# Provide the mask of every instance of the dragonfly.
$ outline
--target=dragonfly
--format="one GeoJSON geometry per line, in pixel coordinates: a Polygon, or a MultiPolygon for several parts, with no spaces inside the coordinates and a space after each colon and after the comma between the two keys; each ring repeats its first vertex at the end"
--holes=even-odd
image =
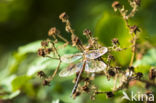
{"type": "Polygon", "coordinates": [[[75,85],[72,91],[72,94],[74,94],[74,92],[75,92],[78,85],[79,79],[83,71],[91,73],[100,72],[104,70],[108,66],[102,61],[96,59],[107,53],[108,52],[108,48],[106,47],[101,47],[101,48],[94,50],[83,50],[85,51],[81,53],[71,54],[65,55],[61,57],[61,61],[66,63],[70,63],[70,64],[66,69],[63,69],[59,74],[60,77],[63,77],[70,76],[78,72],[79,72],[75,85]],[[73,63],[79,60],[81,61],[75,64],[71,64],[71,63],[73,63]]]}

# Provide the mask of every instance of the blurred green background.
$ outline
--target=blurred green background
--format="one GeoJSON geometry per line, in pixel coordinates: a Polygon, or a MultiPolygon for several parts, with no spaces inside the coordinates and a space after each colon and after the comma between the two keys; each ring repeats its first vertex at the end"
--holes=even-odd
{"type": "MultiPolygon", "coordinates": [[[[92,103],[90,102],[100,103],[105,101],[105,103],[113,103],[128,102],[126,101],[121,101],[120,99],[121,95],[120,91],[115,98],[111,99],[107,99],[105,95],[99,95],[95,101],[89,100],[87,95],[80,96],[75,100],[70,99],[70,93],[73,86],[72,81],[73,77],[62,78],[58,77],[52,82],[50,87],[43,87],[41,84],[41,80],[36,76],[36,72],[40,70],[44,70],[50,75],[56,67],[57,61],[46,59],[37,56],[36,52],[40,45],[40,40],[43,40],[47,38],[47,32],[51,27],[56,26],[61,32],[62,36],[68,39],[70,36],[65,32],[64,27],[65,25],[58,18],[59,14],[65,11],[69,15],[72,26],[74,28],[75,32],[83,41],[85,43],[86,38],[81,34],[85,28],[89,28],[102,44],[106,46],[110,46],[112,38],[119,38],[122,47],[127,47],[130,43],[130,37],[128,29],[127,29],[123,20],[119,13],[120,12],[114,12],[111,6],[113,0],[0,0],[0,103],[57,103],[92,103]]],[[[135,16],[128,21],[133,25],[135,24],[139,26],[141,30],[140,37],[138,43],[142,44],[148,42],[152,47],[151,49],[145,52],[145,55],[142,60],[136,61],[134,65],[141,66],[140,68],[144,68],[144,71],[138,69],[135,71],[141,71],[145,74],[148,74],[148,71],[151,66],[156,66],[156,23],[156,4],[156,0],[141,0],[141,6],[135,16]]],[[[115,54],[118,64],[122,66],[127,67],[130,60],[131,53],[129,49],[128,50],[115,54]]],[[[113,80],[109,81],[108,82],[104,76],[97,78],[95,84],[102,90],[108,91],[111,90],[113,80]]],[[[73,53],[78,52],[73,47],[69,46],[64,49],[59,51],[62,55],[68,53],[73,53]]],[[[131,10],[130,6],[126,0],[119,0],[123,5],[124,3],[126,9],[131,10]]],[[[140,86],[132,87],[131,89],[137,90],[140,86]]],[[[67,65],[63,64],[62,67],[63,68],[67,65]]],[[[140,90],[144,91],[143,87],[141,84],[142,89],[140,90]]],[[[60,45],[61,43],[57,44],[60,45]]]]}

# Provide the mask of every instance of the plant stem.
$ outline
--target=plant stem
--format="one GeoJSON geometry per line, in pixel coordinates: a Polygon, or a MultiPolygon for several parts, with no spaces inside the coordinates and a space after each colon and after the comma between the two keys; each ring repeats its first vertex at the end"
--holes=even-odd
{"type": "Polygon", "coordinates": [[[48,78],[48,81],[52,81],[59,69],[62,61],[61,62],[61,57],[58,52],[56,46],[55,48],[55,43],[52,42],[53,48],[54,48],[56,53],[58,57],[57,59],[59,60],[59,63],[53,74],[53,75],[48,78]]]}
{"type": "Polygon", "coordinates": [[[131,60],[129,66],[132,66],[133,64],[134,59],[135,55],[136,48],[136,35],[134,33],[135,36],[133,37],[132,46],[132,53],[131,60]]]}

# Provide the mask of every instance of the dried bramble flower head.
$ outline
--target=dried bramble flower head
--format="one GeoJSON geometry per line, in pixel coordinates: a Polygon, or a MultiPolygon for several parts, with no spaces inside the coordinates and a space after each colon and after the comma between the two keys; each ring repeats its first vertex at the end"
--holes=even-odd
{"type": "Polygon", "coordinates": [[[156,68],[151,68],[149,74],[149,78],[150,80],[154,80],[156,77],[156,68]]]}
{"type": "Polygon", "coordinates": [[[71,32],[71,28],[68,24],[65,28],[65,29],[69,34],[71,32]]]}
{"type": "Polygon", "coordinates": [[[47,41],[42,41],[41,44],[42,45],[40,46],[47,47],[49,42],[47,41]]]}
{"type": "Polygon", "coordinates": [[[63,20],[62,21],[62,22],[66,22],[69,18],[69,16],[64,12],[60,14],[59,19],[63,20]]]}
{"type": "Polygon", "coordinates": [[[55,28],[57,27],[53,27],[48,31],[48,35],[51,36],[60,34],[60,31],[55,28]]]}
{"type": "Polygon", "coordinates": [[[115,12],[116,11],[117,11],[118,8],[121,8],[121,6],[118,1],[114,1],[112,4],[112,6],[115,12]]]}
{"type": "Polygon", "coordinates": [[[77,91],[71,96],[73,96],[73,100],[74,99],[81,94],[81,92],[77,91]]]}
{"type": "Polygon", "coordinates": [[[85,82],[89,82],[90,78],[89,79],[88,77],[84,79],[85,82]]]}
{"type": "Polygon", "coordinates": [[[114,68],[117,70],[121,70],[121,67],[117,66],[114,68]]]}
{"type": "Polygon", "coordinates": [[[120,45],[118,38],[113,38],[112,43],[114,45],[120,45]]]}
{"type": "Polygon", "coordinates": [[[52,52],[52,48],[39,48],[38,51],[38,55],[44,57],[48,54],[50,54],[52,52]]]}
{"type": "Polygon", "coordinates": [[[128,19],[132,17],[134,17],[135,14],[139,5],[140,5],[140,0],[128,0],[129,3],[132,8],[132,10],[130,11],[125,9],[124,5],[121,6],[118,1],[113,2],[112,7],[114,8],[114,12],[115,11],[119,10],[120,13],[123,18],[126,22],[127,23],[128,23],[128,19]]]}
{"type": "MultiPolygon", "coordinates": [[[[120,51],[125,49],[127,48],[121,48],[120,45],[119,40],[115,37],[112,41],[112,46],[107,48],[107,50],[109,54],[107,59],[106,59],[102,57],[104,50],[100,49],[103,47],[100,43],[98,43],[97,39],[93,37],[91,31],[88,29],[84,29],[83,33],[87,38],[88,42],[85,45],[74,32],[74,30],[71,25],[68,15],[64,12],[59,16],[59,20],[60,18],[65,24],[65,29],[71,36],[72,45],[77,47],[76,48],[80,50],[80,54],[79,52],[78,55],[74,55],[68,56],[67,57],[63,59],[62,55],[60,55],[58,51],[58,47],[55,46],[57,38],[57,37],[62,40],[67,44],[69,43],[60,33],[60,31],[56,29],[56,27],[51,28],[48,33],[48,35],[53,37],[55,41],[53,42],[50,40],[46,42],[46,41],[41,42],[42,47],[38,51],[38,55],[45,57],[49,57],[52,59],[60,60],[58,66],[54,72],[53,75],[48,77],[44,78],[43,85],[49,85],[58,71],[62,62],[66,61],[75,61],[69,63],[73,64],[72,63],[75,65],[71,65],[65,70],[61,71],[60,76],[68,76],[74,73],[76,73],[76,78],[74,78],[74,80],[75,86],[73,87],[72,94],[73,98],[75,98],[84,92],[88,93],[88,94],[92,93],[91,97],[93,101],[94,100],[96,95],[99,94],[106,94],[108,98],[113,97],[115,92],[116,92],[125,88],[128,88],[129,84],[130,81],[135,79],[141,81],[150,85],[155,85],[147,81],[144,81],[143,75],[141,72],[135,73],[134,71],[134,67],[132,66],[134,61],[136,49],[136,45],[137,35],[133,35],[135,34],[139,31],[140,31],[138,27],[136,25],[132,26],[129,25],[129,18],[134,16],[134,15],[137,10],[138,5],[140,5],[140,0],[128,0],[129,3],[132,8],[132,10],[130,11],[125,9],[124,6],[125,5],[121,6],[118,1],[113,2],[112,6],[116,12],[118,9],[119,11],[126,23],[126,25],[131,33],[133,33],[132,38],[133,41],[131,46],[132,52],[131,60],[129,66],[131,67],[126,68],[126,70],[120,69],[125,67],[118,67],[116,61],[110,61],[114,59],[112,51],[120,51]],[[98,88],[92,84],[92,79],[93,81],[96,76],[102,75],[107,74],[105,75],[109,81],[110,77],[111,77],[115,80],[115,85],[112,91],[106,92],[98,92],[98,88]],[[55,57],[51,57],[51,56],[46,54],[52,53],[50,52],[53,52],[55,57]],[[105,61],[106,60],[107,64],[106,66],[102,65],[105,61]],[[74,62],[79,59],[81,61],[80,64],[78,62],[74,62]],[[105,71],[100,71],[104,68],[105,66],[105,71]],[[119,80],[120,84],[118,85],[117,81],[118,82],[119,80]],[[98,70],[93,70],[95,69],[100,69],[98,70]],[[48,47],[50,46],[52,47],[50,48],[48,47]],[[95,73],[98,72],[100,73],[95,73]]],[[[152,79],[156,77],[156,73],[151,70],[150,73],[149,77],[152,79]]],[[[41,77],[45,76],[44,72],[41,71],[37,74],[41,77]]]]}
{"type": "Polygon", "coordinates": [[[45,48],[44,52],[46,53],[44,54],[50,54],[52,52],[52,48],[45,48]]]}
{"type": "Polygon", "coordinates": [[[152,93],[153,95],[152,91],[148,90],[147,89],[146,93],[149,97],[152,93]]]}
{"type": "Polygon", "coordinates": [[[136,3],[139,7],[141,3],[141,0],[134,0],[135,4],[136,3]]]}
{"type": "Polygon", "coordinates": [[[43,80],[43,85],[46,86],[50,86],[50,82],[47,80],[43,80]]]}
{"type": "Polygon", "coordinates": [[[110,98],[114,96],[114,93],[112,91],[106,92],[104,92],[96,91],[95,94],[106,94],[107,98],[110,98]]]}
{"type": "Polygon", "coordinates": [[[106,92],[107,97],[110,98],[114,96],[113,92],[106,92]]]}
{"type": "Polygon", "coordinates": [[[112,60],[113,62],[115,59],[113,55],[109,54],[107,58],[107,63],[110,64],[112,60]]]}
{"type": "Polygon", "coordinates": [[[52,41],[48,38],[46,41],[49,43],[52,41]]]}
{"type": "Polygon", "coordinates": [[[44,57],[46,56],[45,50],[43,48],[39,48],[38,51],[38,55],[44,57]]]}
{"type": "Polygon", "coordinates": [[[109,75],[113,77],[114,77],[116,73],[114,73],[116,72],[111,69],[109,69],[108,72],[109,75]]]}
{"type": "Polygon", "coordinates": [[[84,85],[82,88],[83,91],[88,92],[90,91],[88,85],[84,85]]]}
{"type": "Polygon", "coordinates": [[[77,36],[73,35],[72,36],[72,43],[73,45],[71,46],[75,46],[79,43],[77,42],[80,42],[79,38],[77,36]]]}
{"type": "Polygon", "coordinates": [[[131,71],[134,71],[134,67],[132,66],[131,66],[127,68],[131,71]]]}
{"type": "Polygon", "coordinates": [[[42,78],[46,77],[46,75],[43,71],[39,71],[38,73],[37,71],[37,75],[41,78],[44,77],[42,78]]]}
{"type": "Polygon", "coordinates": [[[136,73],[136,77],[139,79],[140,79],[144,76],[143,75],[141,72],[137,72],[139,73],[136,73]]]}
{"type": "Polygon", "coordinates": [[[89,29],[85,29],[83,32],[83,34],[87,36],[91,36],[92,34],[92,33],[89,29]]]}
{"type": "Polygon", "coordinates": [[[151,84],[146,83],[145,86],[146,89],[149,89],[150,85],[151,84]]]}
{"type": "Polygon", "coordinates": [[[135,33],[140,32],[140,29],[135,25],[133,26],[129,26],[131,35],[133,33],[137,34],[135,33]]]}
{"type": "Polygon", "coordinates": [[[109,54],[111,55],[108,55],[108,60],[114,60],[115,59],[113,55],[109,54]]]}

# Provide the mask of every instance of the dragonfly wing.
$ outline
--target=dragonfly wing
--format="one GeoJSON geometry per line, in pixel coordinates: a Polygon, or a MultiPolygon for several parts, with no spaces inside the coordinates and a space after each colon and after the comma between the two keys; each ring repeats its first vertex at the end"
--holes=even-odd
{"type": "Polygon", "coordinates": [[[87,60],[85,71],[88,72],[99,72],[105,70],[105,69],[107,66],[103,61],[93,60],[89,60],[88,62],[87,60]]]}
{"type": "Polygon", "coordinates": [[[64,77],[73,75],[74,74],[80,70],[80,68],[82,68],[83,63],[80,63],[76,64],[72,64],[67,67],[67,68],[62,70],[59,74],[60,77],[64,77]]]}
{"type": "Polygon", "coordinates": [[[107,54],[108,48],[104,47],[101,48],[97,50],[91,50],[85,54],[87,58],[91,59],[95,59],[105,54],[106,52],[107,54]]]}
{"type": "Polygon", "coordinates": [[[71,54],[65,55],[61,57],[62,62],[69,63],[71,63],[81,58],[82,58],[82,53],[79,53],[75,54],[71,54]]]}

